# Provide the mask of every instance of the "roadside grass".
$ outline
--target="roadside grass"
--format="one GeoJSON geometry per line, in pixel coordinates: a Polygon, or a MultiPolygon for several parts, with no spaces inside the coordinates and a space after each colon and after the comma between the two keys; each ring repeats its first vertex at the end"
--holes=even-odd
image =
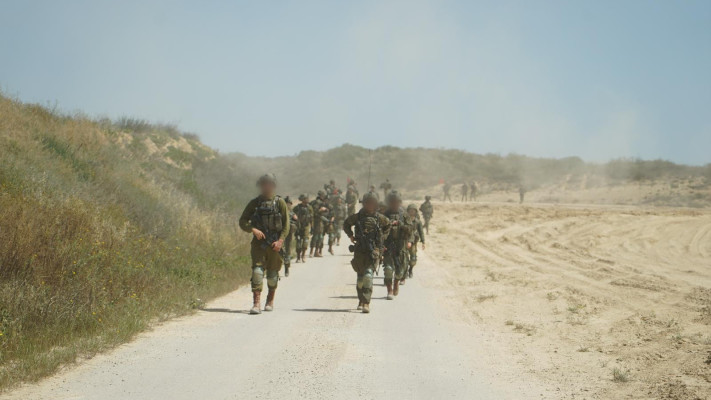
{"type": "MultiPolygon", "coordinates": [[[[162,155],[148,153],[145,146],[120,146],[115,139],[119,134],[118,125],[92,121],[80,116],[64,116],[42,107],[23,104],[0,95],[0,284],[0,392],[24,381],[32,381],[51,374],[62,366],[125,342],[155,322],[191,312],[203,302],[234,289],[249,278],[247,238],[237,232],[235,212],[243,199],[233,196],[222,198],[196,195],[205,191],[195,184],[186,185],[196,172],[203,174],[201,184],[228,181],[241,185],[238,179],[206,174],[202,168],[210,164],[210,150],[197,143],[190,144],[202,148],[202,153],[171,149],[166,156],[190,171],[171,166],[162,155]]],[[[147,136],[159,138],[166,147],[183,137],[168,127],[152,126],[141,121],[124,121],[125,125],[141,129],[122,133],[141,143],[147,136]]]]}

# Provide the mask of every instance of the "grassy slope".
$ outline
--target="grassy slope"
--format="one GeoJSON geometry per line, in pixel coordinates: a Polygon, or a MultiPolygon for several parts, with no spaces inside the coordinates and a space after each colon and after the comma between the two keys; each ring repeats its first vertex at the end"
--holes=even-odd
{"type": "Polygon", "coordinates": [[[57,115],[43,108],[0,97],[0,390],[22,380],[33,380],[51,373],[62,364],[126,341],[153,321],[189,312],[203,301],[233,289],[248,277],[248,262],[245,256],[246,235],[238,234],[233,215],[244,199],[238,197],[222,198],[206,195],[195,177],[221,167],[216,154],[193,138],[182,136],[169,127],[157,127],[130,120],[115,124],[57,115]]]}

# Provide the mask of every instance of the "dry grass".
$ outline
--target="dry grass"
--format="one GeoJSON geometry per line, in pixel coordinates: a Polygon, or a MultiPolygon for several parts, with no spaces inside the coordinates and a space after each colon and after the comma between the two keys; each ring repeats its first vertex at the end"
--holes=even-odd
{"type": "Polygon", "coordinates": [[[22,381],[31,381],[52,373],[61,365],[127,341],[154,321],[188,313],[205,299],[227,292],[246,280],[249,273],[245,237],[237,234],[231,214],[214,205],[219,199],[198,199],[186,183],[198,165],[206,164],[212,155],[201,145],[193,144],[204,153],[183,151],[179,169],[159,154],[149,154],[144,148],[116,140],[122,135],[139,144],[146,135],[164,140],[164,145],[188,142],[168,128],[141,125],[141,132],[120,132],[111,124],[94,122],[81,117],[66,117],[34,105],[26,105],[0,96],[0,282],[0,391],[22,381]]]}

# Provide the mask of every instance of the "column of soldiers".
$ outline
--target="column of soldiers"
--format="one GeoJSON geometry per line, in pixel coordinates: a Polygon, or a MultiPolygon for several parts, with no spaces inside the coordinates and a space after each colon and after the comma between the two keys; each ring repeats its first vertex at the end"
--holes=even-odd
{"type": "Polygon", "coordinates": [[[354,254],[351,264],[357,275],[356,286],[359,301],[358,310],[369,314],[373,283],[373,277],[382,263],[384,273],[384,282],[387,289],[386,299],[392,300],[399,295],[400,288],[412,274],[417,261],[417,245],[425,246],[425,237],[433,211],[430,196],[426,196],[426,200],[419,208],[414,204],[408,205],[407,209],[403,209],[401,196],[387,180],[381,186],[385,194],[385,202],[381,203],[373,185],[363,197],[361,210],[355,212],[358,194],[355,182],[349,178],[345,199],[332,179],[312,202],[306,194],[299,195],[299,203],[292,208],[292,200],[288,197],[282,198],[276,195],[276,177],[272,174],[265,174],[257,182],[260,194],[246,206],[239,220],[240,228],[254,235],[251,244],[253,305],[249,314],[261,314],[261,294],[266,274],[268,293],[264,311],[272,311],[282,262],[285,268],[285,276],[289,276],[292,241],[295,241],[296,263],[305,263],[307,248],[311,257],[321,257],[324,245],[324,235],[328,235],[328,252],[334,255],[333,246],[340,246],[341,232],[345,233],[353,244],[349,248],[354,254]],[[419,219],[421,211],[424,223],[419,219]]]}

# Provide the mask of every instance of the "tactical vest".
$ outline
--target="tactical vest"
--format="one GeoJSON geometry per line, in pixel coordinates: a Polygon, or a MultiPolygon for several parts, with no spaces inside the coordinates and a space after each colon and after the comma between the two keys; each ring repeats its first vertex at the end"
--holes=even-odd
{"type": "Polygon", "coordinates": [[[398,221],[398,224],[391,227],[390,233],[388,237],[388,242],[395,242],[403,239],[404,234],[403,231],[406,228],[403,226],[405,221],[403,209],[398,210],[400,211],[395,212],[387,211],[386,216],[392,221],[398,221]]]}
{"type": "Polygon", "coordinates": [[[372,254],[375,258],[379,254],[380,248],[382,245],[382,233],[379,224],[378,214],[372,215],[367,215],[363,213],[359,213],[355,226],[354,236],[356,241],[355,250],[360,253],[372,254]]]}
{"type": "Polygon", "coordinates": [[[276,196],[270,200],[259,198],[253,219],[253,223],[266,234],[272,234],[281,233],[283,228],[282,223],[282,216],[278,206],[279,196],[276,196]]]}

